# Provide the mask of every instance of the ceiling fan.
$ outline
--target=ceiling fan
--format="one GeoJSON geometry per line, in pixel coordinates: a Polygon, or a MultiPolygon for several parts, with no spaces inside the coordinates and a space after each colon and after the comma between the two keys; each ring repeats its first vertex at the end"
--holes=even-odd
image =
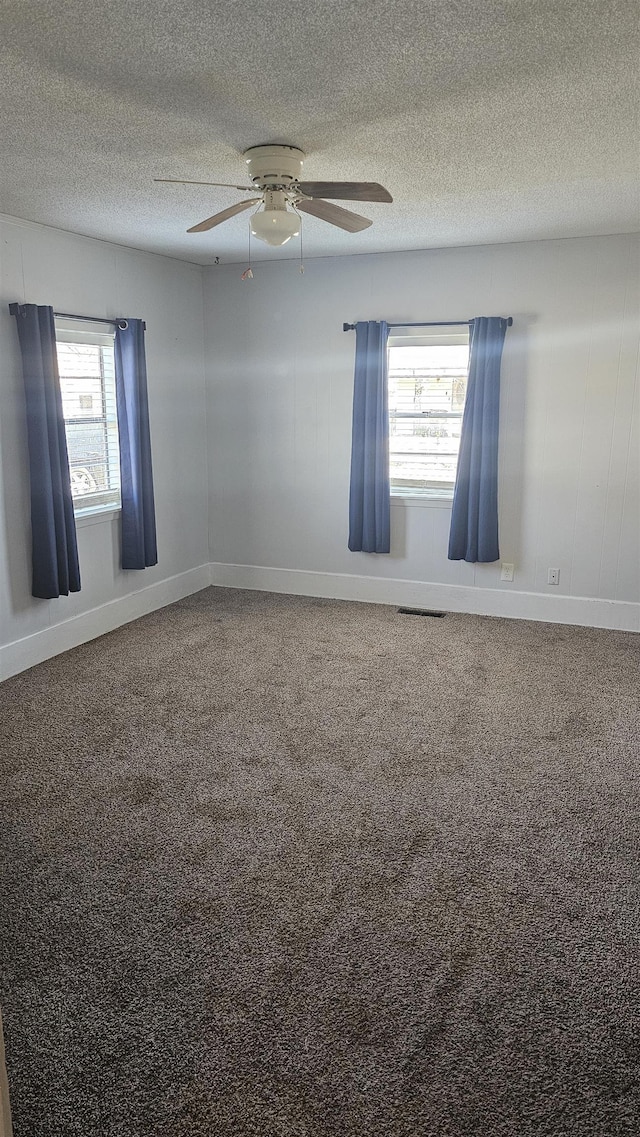
{"type": "Polygon", "coordinates": [[[188,229],[188,233],[201,233],[256,205],[260,206],[250,218],[251,235],[273,246],[281,246],[299,233],[301,220],[299,211],[309,214],[349,232],[357,232],[370,227],[372,221],[358,214],[331,203],[327,198],[355,201],[392,202],[392,197],[383,186],[372,182],[311,182],[301,180],[304,153],[296,147],[281,145],[264,145],[250,148],[243,155],[248,168],[249,186],[175,179],[155,178],[156,182],[221,186],[259,195],[237,203],[188,229]]]}

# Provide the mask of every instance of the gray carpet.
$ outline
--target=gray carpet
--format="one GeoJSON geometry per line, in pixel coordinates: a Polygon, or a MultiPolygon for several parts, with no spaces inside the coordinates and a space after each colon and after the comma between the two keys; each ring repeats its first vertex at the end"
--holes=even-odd
{"type": "Polygon", "coordinates": [[[210,588],[6,682],[0,689],[4,856],[0,928],[3,967],[1,988],[16,1137],[609,1137],[638,1134],[640,1026],[638,1010],[640,638],[632,634],[458,615],[434,619],[398,615],[394,608],[210,588]]]}

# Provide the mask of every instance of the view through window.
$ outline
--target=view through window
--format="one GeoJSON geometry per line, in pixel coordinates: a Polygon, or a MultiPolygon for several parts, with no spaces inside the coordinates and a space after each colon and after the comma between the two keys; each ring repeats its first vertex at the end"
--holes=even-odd
{"type": "Polygon", "coordinates": [[[120,479],[113,336],[79,326],[74,327],[70,322],[56,320],[57,354],[69,460],[72,493],[75,512],[120,506],[120,479]]]}
{"type": "MultiPolygon", "coordinates": [[[[421,335],[390,335],[388,351],[390,479],[392,494],[451,497],[455,481],[467,381],[469,342],[467,326],[432,329],[426,327],[421,335]]],[[[413,334],[421,329],[412,328],[413,334]]]]}

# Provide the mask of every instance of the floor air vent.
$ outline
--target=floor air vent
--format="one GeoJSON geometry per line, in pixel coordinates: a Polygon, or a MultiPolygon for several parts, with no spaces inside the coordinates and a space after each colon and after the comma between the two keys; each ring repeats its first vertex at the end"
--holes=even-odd
{"type": "Polygon", "coordinates": [[[444,617],[446,613],[441,611],[429,610],[406,607],[399,607],[397,611],[401,614],[440,618],[444,617]]]}

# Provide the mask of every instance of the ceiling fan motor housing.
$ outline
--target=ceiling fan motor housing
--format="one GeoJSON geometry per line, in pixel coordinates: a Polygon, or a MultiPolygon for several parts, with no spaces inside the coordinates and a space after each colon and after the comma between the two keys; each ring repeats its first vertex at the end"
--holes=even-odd
{"type": "Polygon", "coordinates": [[[249,177],[253,184],[262,188],[273,186],[286,186],[300,181],[301,176],[304,153],[296,147],[280,145],[265,145],[250,148],[243,154],[248,167],[249,177]]]}

